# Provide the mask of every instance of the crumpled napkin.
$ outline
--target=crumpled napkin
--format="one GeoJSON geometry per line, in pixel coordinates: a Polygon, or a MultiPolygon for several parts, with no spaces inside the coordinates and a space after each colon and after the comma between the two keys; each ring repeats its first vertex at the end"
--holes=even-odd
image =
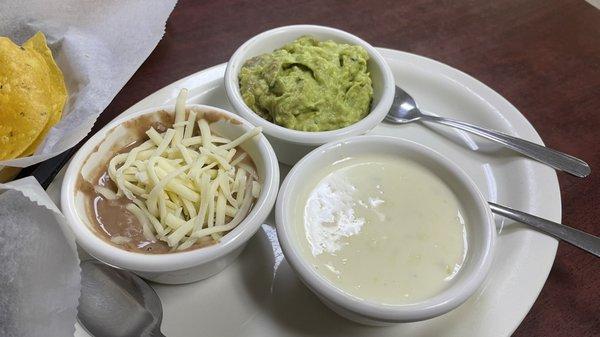
{"type": "Polygon", "coordinates": [[[73,336],[74,326],[80,289],[80,270],[74,237],[67,226],[63,215],[34,178],[28,177],[17,181],[0,185],[0,336],[13,337],[28,337],[73,336]]]}
{"type": "Polygon", "coordinates": [[[115,0],[93,1],[67,0],[1,0],[0,5],[0,36],[7,36],[17,43],[21,44],[36,32],[41,30],[45,34],[56,61],[64,74],[69,96],[61,121],[54,126],[33,156],[4,161],[0,161],[0,166],[23,167],[35,164],[57,155],[74,146],[88,134],[98,116],[107,106],[157,45],[164,33],[166,20],[175,6],[176,0],[115,0]]]}

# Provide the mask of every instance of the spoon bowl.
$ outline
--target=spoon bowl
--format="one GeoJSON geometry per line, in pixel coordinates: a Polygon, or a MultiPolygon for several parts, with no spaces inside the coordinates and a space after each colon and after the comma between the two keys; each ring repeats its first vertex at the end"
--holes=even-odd
{"type": "Polygon", "coordinates": [[[391,123],[399,124],[403,124],[412,122],[416,121],[420,119],[422,114],[418,108],[416,103],[412,96],[400,88],[396,86],[394,100],[390,109],[384,120],[391,123]]]}
{"type": "Polygon", "coordinates": [[[89,260],[81,263],[81,292],[77,316],[79,321],[87,331],[94,336],[129,337],[164,337],[160,330],[163,313],[160,299],[153,289],[144,281],[132,273],[110,267],[97,261],[89,260]]]}

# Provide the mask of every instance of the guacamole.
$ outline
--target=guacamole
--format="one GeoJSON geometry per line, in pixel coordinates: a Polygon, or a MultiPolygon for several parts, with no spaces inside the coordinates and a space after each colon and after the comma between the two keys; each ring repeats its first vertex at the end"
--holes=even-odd
{"type": "Polygon", "coordinates": [[[240,91],[245,102],[252,110],[265,119],[287,128],[304,131],[324,131],[342,128],[361,120],[369,113],[373,94],[372,82],[367,67],[369,56],[366,50],[360,46],[326,41],[322,42],[310,37],[302,37],[271,53],[258,56],[246,61],[239,74],[240,91]]]}

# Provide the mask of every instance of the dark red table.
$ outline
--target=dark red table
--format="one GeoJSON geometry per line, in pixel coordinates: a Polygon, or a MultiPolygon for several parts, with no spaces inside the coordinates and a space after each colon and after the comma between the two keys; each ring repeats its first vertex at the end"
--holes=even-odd
{"type": "MultiPolygon", "coordinates": [[[[532,123],[547,145],[582,158],[592,166],[592,175],[584,180],[559,173],[563,207],[563,222],[600,236],[600,11],[582,0],[420,1],[268,1],[189,1],[181,0],[168,20],[165,36],[156,49],[111,104],[96,125],[96,130],[131,105],[164,86],[189,74],[226,61],[238,46],[253,35],[273,27],[303,23],[319,24],[336,27],[357,34],[374,45],[410,52],[438,60],[478,78],[512,102],[532,123]]],[[[551,274],[536,303],[516,332],[514,336],[600,336],[600,260],[561,242],[551,274]]]]}

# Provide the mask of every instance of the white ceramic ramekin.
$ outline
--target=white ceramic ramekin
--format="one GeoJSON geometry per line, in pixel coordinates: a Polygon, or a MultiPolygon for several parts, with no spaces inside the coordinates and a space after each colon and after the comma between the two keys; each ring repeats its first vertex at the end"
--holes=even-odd
{"type": "Polygon", "coordinates": [[[281,27],[264,32],[253,37],[238,48],[228,62],[224,79],[227,96],[229,101],[237,112],[244,118],[255,125],[263,127],[263,131],[272,144],[280,162],[292,165],[313,149],[321,145],[344,137],[363,134],[372,129],[382,121],[390,108],[394,99],[395,83],[391,69],[377,50],[368,43],[356,36],[340,30],[328,27],[313,25],[294,25],[281,27]],[[252,111],[243,101],[239,88],[239,73],[242,66],[248,59],[262,54],[271,52],[304,35],[311,35],[320,40],[328,40],[362,46],[369,53],[368,69],[372,78],[374,94],[370,113],[363,119],[347,127],[336,130],[320,132],[307,132],[288,129],[265,120],[252,111]]]}
{"type": "MultiPolygon", "coordinates": [[[[117,118],[98,132],[86,142],[73,158],[66,172],[61,191],[61,207],[69,225],[75,235],[77,243],[88,253],[99,260],[115,267],[129,270],[149,280],[161,283],[174,284],[188,283],[207,278],[219,272],[235,260],[248,241],[255,233],[271,211],[275,202],[279,184],[279,169],[277,159],[273,150],[267,139],[262,134],[244,143],[242,147],[251,157],[255,163],[262,187],[259,197],[247,217],[234,229],[223,237],[219,243],[211,246],[184,252],[160,254],[145,254],[123,250],[109,243],[95,234],[85,210],[77,201],[76,194],[81,168],[89,156],[115,127],[129,120],[161,111],[174,112],[174,106],[162,106],[141,111],[117,118]]],[[[233,113],[215,107],[200,105],[188,105],[186,109],[194,109],[198,111],[215,111],[239,123],[227,123],[224,136],[236,137],[253,128],[251,124],[233,113]]]]}
{"type": "Polygon", "coordinates": [[[357,136],[326,144],[313,151],[297,163],[288,174],[281,187],[276,206],[276,220],[279,241],[286,259],[303,282],[329,307],[342,316],[362,324],[377,325],[424,320],[441,315],[457,307],[470,297],[484,281],[491,265],[496,232],[494,223],[490,209],[485,199],[473,181],[455,164],[438,153],[422,145],[403,139],[385,136],[357,136]],[[318,273],[303,256],[300,249],[299,240],[306,240],[294,231],[294,226],[303,226],[302,215],[298,210],[297,206],[305,202],[306,192],[316,186],[319,170],[344,158],[376,153],[389,154],[411,160],[427,167],[447,184],[459,199],[466,219],[468,248],[464,264],[449,286],[439,294],[418,303],[403,305],[389,305],[359,299],[341,290],[318,273]]]}

